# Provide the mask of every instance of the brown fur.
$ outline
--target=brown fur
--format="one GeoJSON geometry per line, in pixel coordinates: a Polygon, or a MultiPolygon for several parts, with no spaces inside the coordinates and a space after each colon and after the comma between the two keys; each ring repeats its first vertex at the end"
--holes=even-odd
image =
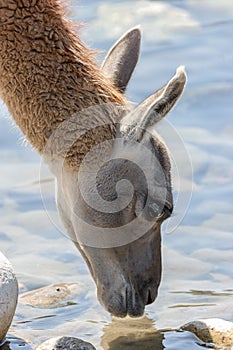
{"type": "MultiPolygon", "coordinates": [[[[1,95],[15,121],[32,145],[42,154],[50,136],[57,127],[63,122],[87,107],[112,102],[123,106],[125,102],[123,95],[103,75],[95,62],[93,54],[89,49],[85,47],[72,27],[71,23],[66,19],[60,2],[56,0],[0,0],[0,85],[1,95]]],[[[66,159],[69,166],[73,167],[77,166],[85,153],[95,144],[107,139],[112,139],[115,131],[113,126],[106,125],[80,138],[79,143],[73,145],[66,159]]],[[[60,137],[60,149],[62,149],[62,141],[60,137]]]]}

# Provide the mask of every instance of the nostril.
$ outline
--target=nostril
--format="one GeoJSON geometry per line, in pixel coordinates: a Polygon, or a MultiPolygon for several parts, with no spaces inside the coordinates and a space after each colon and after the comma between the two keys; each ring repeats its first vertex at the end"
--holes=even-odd
{"type": "Polygon", "coordinates": [[[150,290],[148,290],[147,301],[147,305],[152,303],[153,302],[152,299],[150,290]]]}
{"type": "Polygon", "coordinates": [[[149,288],[147,296],[147,301],[146,305],[152,304],[154,301],[156,297],[156,295],[152,295],[156,293],[152,293],[150,289],[149,288]]]}

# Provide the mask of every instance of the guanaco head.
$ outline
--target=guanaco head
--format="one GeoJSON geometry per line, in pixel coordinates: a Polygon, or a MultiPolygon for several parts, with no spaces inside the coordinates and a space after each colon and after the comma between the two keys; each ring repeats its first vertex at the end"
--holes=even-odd
{"type": "MultiPolygon", "coordinates": [[[[66,223],[71,236],[87,263],[97,286],[98,298],[108,311],[116,316],[123,317],[127,315],[138,317],[143,314],[145,305],[152,303],[156,298],[161,276],[161,240],[160,231],[162,222],[172,214],[173,206],[169,154],[163,142],[152,128],[169,112],[181,95],[186,81],[185,70],[180,66],[173,77],[166,85],[146,99],[135,108],[123,113],[116,126],[116,135],[111,144],[111,156],[101,155],[101,147],[97,150],[91,158],[95,164],[89,169],[90,161],[87,166],[81,166],[77,176],[63,176],[63,188],[69,189],[69,201],[72,205],[72,213],[67,216],[69,206],[64,206],[64,198],[59,194],[58,203],[61,215],[66,223]]],[[[124,92],[138,59],[140,44],[140,31],[137,27],[123,36],[112,48],[104,61],[102,68],[103,73],[113,81],[118,90],[124,92]]]]}

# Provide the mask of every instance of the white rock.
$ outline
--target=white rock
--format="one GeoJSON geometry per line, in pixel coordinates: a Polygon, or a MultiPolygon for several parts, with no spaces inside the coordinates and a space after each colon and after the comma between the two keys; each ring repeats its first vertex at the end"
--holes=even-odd
{"type": "Polygon", "coordinates": [[[72,337],[58,337],[56,338],[52,338],[41,344],[36,350],[96,350],[93,346],[93,345],[80,339],[72,337]]]}
{"type": "Polygon", "coordinates": [[[213,343],[217,345],[226,346],[233,346],[233,323],[228,321],[220,319],[214,318],[212,319],[201,319],[196,321],[190,322],[181,327],[182,330],[186,330],[191,332],[195,334],[198,338],[207,343],[213,343]]]}
{"type": "Polygon", "coordinates": [[[15,311],[17,303],[18,295],[18,284],[11,265],[4,255],[0,251],[0,342],[3,340],[11,324],[15,311]]]}

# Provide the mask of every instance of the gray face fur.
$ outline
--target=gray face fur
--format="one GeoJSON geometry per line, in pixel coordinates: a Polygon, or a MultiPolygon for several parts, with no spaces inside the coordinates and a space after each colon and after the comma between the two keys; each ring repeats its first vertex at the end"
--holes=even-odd
{"type": "MultiPolygon", "coordinates": [[[[83,168],[77,173],[64,170],[56,173],[58,190],[57,197],[57,203],[60,214],[67,231],[84,258],[96,283],[99,300],[109,312],[116,316],[123,317],[127,315],[134,316],[139,316],[143,315],[145,305],[152,303],[156,298],[161,276],[161,243],[160,230],[162,222],[171,214],[173,207],[171,188],[169,156],[165,146],[152,129],[154,125],[162,119],[174,105],[182,93],[186,80],[184,69],[180,67],[173,78],[162,88],[144,101],[132,111],[123,116],[117,126],[117,138],[112,142],[110,155],[98,158],[99,150],[93,159],[101,159],[97,162],[98,172],[95,164],[93,169],[83,168]],[[96,176],[93,182],[93,172],[96,176]]],[[[136,28],[125,34],[110,51],[102,67],[104,73],[114,81],[119,90],[124,91],[130,78],[138,59],[140,43],[140,31],[136,28]]]]}

